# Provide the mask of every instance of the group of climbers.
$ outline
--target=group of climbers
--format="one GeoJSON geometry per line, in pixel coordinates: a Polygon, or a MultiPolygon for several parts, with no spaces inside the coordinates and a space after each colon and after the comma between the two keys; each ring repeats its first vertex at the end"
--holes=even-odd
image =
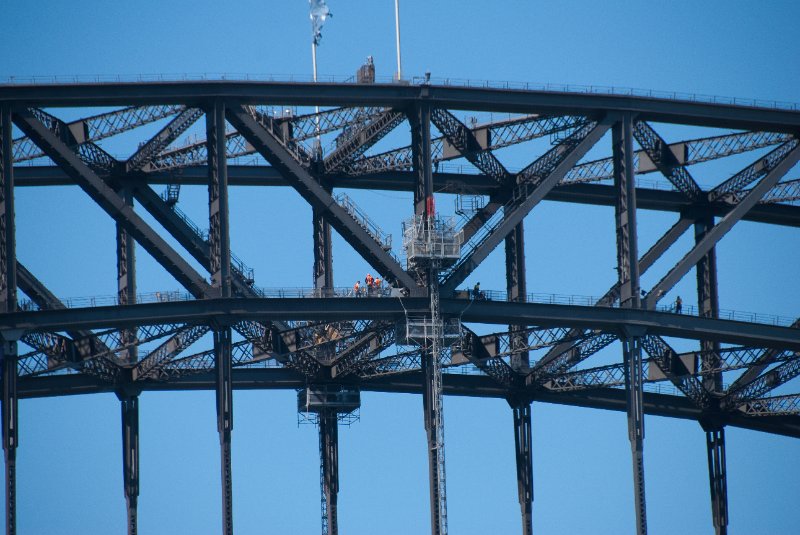
{"type": "Polygon", "coordinates": [[[364,285],[362,288],[360,280],[355,283],[353,287],[353,296],[362,296],[366,295],[370,296],[375,295],[381,295],[383,288],[383,283],[382,279],[373,276],[368,272],[364,280],[364,285]]]}

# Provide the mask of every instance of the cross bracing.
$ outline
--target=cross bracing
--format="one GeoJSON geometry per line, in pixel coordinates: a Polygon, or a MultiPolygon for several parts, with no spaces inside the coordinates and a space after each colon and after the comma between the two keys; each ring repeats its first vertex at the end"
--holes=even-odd
{"type": "MultiPolygon", "coordinates": [[[[508,399],[514,411],[523,530],[529,529],[531,492],[530,401],[628,411],[631,437],[642,437],[645,414],[697,420],[709,434],[734,426],[800,438],[797,385],[800,337],[796,322],[766,323],[757,315],[724,317],[719,306],[716,270],[731,269],[716,259],[718,249],[742,222],[755,221],[789,229],[800,226],[797,171],[800,112],[642,97],[397,85],[229,83],[0,86],[3,113],[0,218],[3,313],[0,318],[5,363],[3,408],[14,408],[18,398],[117,391],[130,433],[139,391],[204,387],[216,391],[223,472],[223,532],[232,532],[230,454],[233,391],[239,388],[299,388],[312,382],[364,390],[422,393],[425,355],[421,349],[398,344],[397,329],[411,317],[430,315],[429,281],[408,269],[381,225],[421,207],[447,213],[459,194],[471,198],[458,204],[466,244],[458,261],[441,275],[440,314],[463,325],[460,337],[442,350],[443,393],[508,399]],[[47,270],[26,268],[8,239],[15,188],[77,185],[117,226],[118,236],[119,294],[114,302],[71,307],[48,289],[47,270]],[[333,285],[331,239],[315,239],[315,270],[324,265],[313,289],[265,292],[257,251],[232,252],[227,189],[289,187],[301,205],[310,206],[321,236],[333,229],[383,283],[382,287],[344,290],[333,285]],[[537,283],[525,267],[522,233],[542,201],[616,207],[616,270],[603,297],[583,303],[537,302],[525,292],[537,283]],[[175,280],[157,299],[137,298],[133,241],[175,280]],[[473,291],[471,276],[505,242],[508,292],[501,295],[502,281],[473,291]],[[383,213],[341,190],[411,192],[415,203],[394,213],[383,213]],[[638,256],[636,211],[663,211],[677,222],[652,236],[638,256]],[[186,215],[191,208],[178,191],[181,186],[208,186],[208,221],[197,224],[186,215]],[[697,272],[698,304],[675,309],[662,301],[685,282],[690,271],[697,272]],[[58,118],[62,108],[78,109],[113,105],[117,110],[68,122],[58,118]],[[730,162],[723,173],[710,172],[700,164],[730,162]],[[482,123],[470,118],[491,111],[503,118],[482,123]],[[640,275],[656,280],[638,298],[640,275]],[[695,133],[680,139],[670,133],[672,124],[695,133]],[[695,226],[695,242],[686,248],[687,230],[695,226]],[[163,196],[154,187],[168,185],[163,196]]],[[[646,530],[643,472],[636,474],[638,532],[646,530]]],[[[138,493],[137,475],[126,469],[126,498],[138,493]]],[[[631,438],[634,455],[641,467],[642,440],[631,438]]],[[[709,440],[717,459],[725,441],[709,440]]],[[[714,518],[718,531],[724,532],[727,519],[714,518]]],[[[286,258],[286,269],[307,269],[286,258]]],[[[26,228],[16,228],[17,240],[25,239],[26,228]]],[[[126,455],[139,455],[128,440],[126,455]]]]}

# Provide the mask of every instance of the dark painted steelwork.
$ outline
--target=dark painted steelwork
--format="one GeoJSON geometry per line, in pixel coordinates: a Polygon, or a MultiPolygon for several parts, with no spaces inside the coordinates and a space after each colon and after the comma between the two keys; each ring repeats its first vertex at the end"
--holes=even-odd
{"type": "Polygon", "coordinates": [[[16,255],[15,250],[14,181],[14,172],[12,156],[12,120],[10,106],[0,106],[0,311],[9,312],[16,309],[17,299],[16,255]]]}
{"type": "Polygon", "coordinates": [[[622,339],[625,369],[625,387],[629,438],[631,445],[634,486],[634,505],[636,517],[636,535],[645,535],[647,531],[643,451],[644,431],[644,425],[642,352],[641,339],[643,331],[629,330],[622,339]]]}
{"type": "MultiPolygon", "coordinates": [[[[488,139],[479,141],[473,131],[468,128],[451,113],[446,110],[437,108],[432,111],[430,118],[445,138],[456,150],[485,175],[494,178],[500,185],[510,177],[509,173],[491,151],[483,149],[490,144],[488,139]]],[[[488,129],[484,129],[484,135],[488,136],[488,129]]]]}
{"type": "Polygon", "coordinates": [[[728,523],[727,480],[725,443],[725,435],[724,428],[706,430],[710,491],[712,506],[712,518],[715,531],[715,535],[726,535],[728,523]]]}
{"type": "Polygon", "coordinates": [[[678,159],[673,150],[650,125],[643,121],[636,121],[633,132],[637,140],[653,164],[675,187],[679,191],[692,201],[696,201],[702,198],[702,191],[693,178],[678,159]]]}
{"type": "MultiPolygon", "coordinates": [[[[524,248],[524,223],[519,223],[505,239],[505,250],[507,291],[510,301],[525,302],[527,293],[525,259],[524,248]]],[[[521,333],[528,329],[527,325],[511,324],[509,328],[509,335],[512,340],[513,351],[511,359],[511,366],[519,373],[527,373],[529,369],[529,352],[525,349],[527,340],[521,333]]]]}
{"type": "Polygon", "coordinates": [[[18,424],[17,357],[17,343],[14,332],[9,333],[0,333],[0,371],[2,371],[2,416],[3,446],[5,458],[5,498],[6,534],[11,535],[16,534],[16,455],[19,437],[18,424]]]}
{"type": "Polygon", "coordinates": [[[431,134],[430,130],[431,118],[431,108],[426,104],[420,104],[414,108],[408,116],[412,129],[412,150],[413,172],[415,177],[414,198],[414,213],[418,216],[435,215],[430,213],[432,206],[431,204],[434,192],[433,185],[432,160],[431,155],[431,134]]]}
{"type": "Polygon", "coordinates": [[[334,286],[333,276],[332,245],[331,227],[326,219],[323,211],[314,207],[312,211],[313,243],[314,251],[313,279],[315,288],[322,291],[321,295],[326,296],[331,294],[334,286]]]}
{"type": "MultiPolygon", "coordinates": [[[[122,328],[133,325],[154,325],[166,323],[202,323],[208,325],[219,318],[233,321],[252,320],[293,319],[323,321],[365,319],[399,321],[405,319],[405,313],[422,316],[427,309],[427,300],[422,298],[399,299],[310,298],[279,298],[215,299],[146,303],[123,307],[103,306],[97,307],[10,313],[0,316],[0,330],[21,329],[28,331],[59,331],[77,328],[122,328]]],[[[575,326],[617,334],[623,325],[645,326],[649,333],[693,339],[710,339],[725,343],[795,350],[800,349],[800,330],[789,327],[712,318],[703,318],[655,311],[569,305],[488,301],[468,301],[464,299],[441,299],[441,310],[445,317],[461,316],[464,322],[503,324],[518,322],[545,327],[575,326]]]]}
{"type": "Polygon", "coordinates": [[[203,114],[201,109],[190,108],[183,111],[146,143],[141,146],[138,150],[125,161],[124,166],[124,173],[127,174],[150,166],[151,162],[162,150],[168,146],[197,121],[203,114]]]}
{"type": "MultiPolygon", "coordinates": [[[[442,292],[446,295],[454,290],[525,217],[563,177],[570,168],[594,146],[610,127],[612,123],[612,119],[604,118],[601,122],[583,127],[517,174],[514,188],[505,193],[502,218],[491,226],[487,225],[487,214],[478,214],[472,219],[480,222],[481,227],[476,227],[473,236],[477,236],[471,248],[462,248],[462,258],[446,274],[442,284],[442,292]],[[477,234],[478,228],[482,229],[482,234],[477,234]]],[[[500,208],[499,203],[489,215],[493,215],[500,208]]],[[[465,228],[465,240],[471,239],[467,232],[468,224],[465,228]]],[[[490,201],[485,210],[492,206],[490,201]]]]}
{"type": "Polygon", "coordinates": [[[222,493],[222,535],[233,535],[232,474],[231,437],[233,426],[233,395],[231,347],[231,329],[227,327],[218,327],[214,332],[214,349],[215,357],[217,424],[220,441],[220,458],[222,493]]]}
{"type": "Polygon", "coordinates": [[[211,275],[212,284],[217,290],[220,297],[230,297],[232,281],[231,272],[231,260],[229,226],[227,168],[225,138],[225,105],[222,101],[216,100],[206,113],[206,128],[208,145],[209,179],[208,193],[209,197],[209,248],[210,256],[209,271],[211,275]]]}
{"type": "Polygon", "coordinates": [[[336,410],[326,409],[319,413],[319,435],[320,445],[321,479],[323,496],[322,496],[324,511],[322,535],[338,535],[338,502],[339,480],[338,457],[338,423],[336,410]]]}
{"type": "Polygon", "coordinates": [[[445,477],[440,471],[443,466],[443,445],[439,445],[437,439],[439,416],[434,398],[436,394],[434,384],[436,379],[433,359],[438,357],[425,350],[422,359],[422,392],[424,419],[427,441],[429,476],[429,485],[431,525],[431,535],[441,535],[447,532],[446,511],[441,510],[442,503],[439,482],[445,477]]]}
{"type": "MultiPolygon", "coordinates": [[[[617,202],[615,206],[618,280],[620,308],[639,309],[639,272],[636,207],[633,162],[633,117],[624,114],[621,121],[615,124],[612,130],[612,143],[615,185],[618,189],[617,202]]],[[[646,332],[642,329],[622,328],[623,358],[627,407],[627,418],[629,438],[631,446],[637,535],[646,535],[647,528],[643,451],[644,429],[642,338],[646,332]]]]}
{"type": "Polygon", "coordinates": [[[514,424],[515,452],[519,502],[521,510],[522,530],[522,535],[532,535],[533,531],[532,526],[533,483],[532,458],[532,430],[531,407],[530,402],[512,403],[514,424]]]}
{"type": "MultiPolygon", "coordinates": [[[[800,148],[796,139],[786,143],[759,161],[757,170],[750,166],[743,172],[729,180],[739,184],[744,183],[736,178],[741,175],[745,175],[749,178],[764,175],[757,185],[748,190],[742,199],[712,228],[707,231],[704,236],[650,291],[644,301],[644,306],[651,308],[655,307],[659,299],[677,283],[733,226],[751,208],[777,183],[780,178],[800,160],[800,148]]],[[[727,186],[719,190],[726,191],[727,186]]]]}
{"type": "Polygon", "coordinates": [[[439,108],[481,110],[514,113],[547,113],[557,115],[580,115],[621,111],[639,114],[641,120],[747,130],[795,133],[800,126],[800,115],[797,111],[645,97],[583,93],[567,93],[426,85],[421,87],[392,84],[353,84],[274,82],[209,82],[75,84],[43,85],[9,85],[0,87],[0,102],[23,101],[35,106],[120,106],[170,103],[192,105],[214,98],[236,99],[246,104],[255,104],[277,102],[288,105],[307,106],[377,106],[401,108],[408,103],[422,98],[439,108]]]}
{"type": "MultiPolygon", "coordinates": [[[[0,106],[0,312],[7,313],[17,309],[17,292],[14,202],[14,183],[12,157],[12,119],[10,106],[0,106]]],[[[17,366],[18,340],[21,332],[3,331],[0,335],[0,372],[2,372],[2,429],[5,464],[5,499],[6,533],[10,535],[16,534],[16,455],[18,444],[18,419],[17,366]]]]}
{"type": "Polygon", "coordinates": [[[138,512],[139,480],[139,420],[138,395],[127,393],[119,393],[121,409],[123,461],[123,480],[124,490],[127,506],[127,535],[136,535],[138,531],[138,512]]]}
{"type": "Polygon", "coordinates": [[[180,282],[196,296],[201,297],[210,295],[211,288],[199,274],[182,258],[137,214],[98,176],[84,163],[61,141],[57,138],[28,110],[15,110],[14,115],[17,126],[31,138],[52,159],[68,172],[73,179],[108,213],[117,221],[160,263],[180,282]]]}
{"type": "Polygon", "coordinates": [[[612,143],[614,170],[614,182],[618,192],[615,208],[617,244],[617,263],[620,307],[638,308],[640,299],[638,248],[636,216],[636,195],[633,168],[633,134],[632,129],[633,117],[626,115],[612,127],[612,143]]]}
{"type": "MultiPolygon", "coordinates": [[[[120,305],[136,304],[136,271],[135,242],[123,226],[118,223],[116,225],[117,281],[117,298],[120,305]]],[[[121,333],[120,341],[122,346],[132,346],[119,355],[123,361],[133,364],[138,361],[138,349],[135,345],[136,338],[134,329],[124,329],[121,333]]],[[[133,205],[133,198],[130,190],[124,189],[121,193],[126,205],[132,209],[133,205]]]]}
{"type": "MultiPolygon", "coordinates": [[[[232,533],[231,437],[233,388],[300,388],[313,379],[367,390],[422,393],[429,450],[432,533],[447,532],[440,393],[506,398],[514,410],[519,497],[524,533],[531,533],[532,477],[530,400],[627,411],[632,454],[638,534],[647,532],[643,463],[644,413],[698,420],[706,430],[714,523],[718,534],[727,531],[724,427],[729,425],[799,437],[798,396],[762,397],[800,374],[799,329],[719,319],[715,245],[740,219],[800,227],[800,207],[774,204],[799,199],[795,182],[777,182],[800,158],[800,112],[634,97],[404,85],[204,83],[0,87],[2,134],[0,169],[0,331],[8,342],[3,344],[3,420],[9,532],[13,531],[17,398],[116,391],[123,404],[123,464],[130,533],[135,533],[138,485],[138,394],[141,390],[216,389],[221,463],[223,533],[232,533]],[[13,199],[14,185],[78,184],[118,223],[118,306],[68,309],[14,258],[13,199]],[[462,298],[438,300],[436,271],[406,273],[363,213],[332,193],[335,187],[413,191],[416,215],[435,215],[434,192],[489,196],[463,229],[470,247],[442,282],[451,293],[500,242],[505,240],[508,303],[462,298]],[[534,205],[545,199],[615,207],[619,280],[593,307],[526,303],[523,221],[534,205]],[[250,270],[230,254],[227,198],[229,185],[292,185],[313,208],[315,291],[297,299],[261,298],[250,270]],[[333,298],[331,225],[385,278],[412,292],[405,298],[353,299],[333,298]],[[508,331],[478,338],[469,328],[460,342],[431,354],[429,348],[382,355],[395,341],[393,324],[405,322],[409,314],[440,316],[510,326],[508,331]],[[134,238],[197,300],[135,304],[134,238]],[[781,143],[779,147],[707,193],[696,184],[686,166],[781,143]],[[209,239],[176,208],[177,196],[161,198],[149,186],[157,184],[202,184],[209,187],[209,239]],[[639,279],[693,223],[696,245],[654,288],[639,308],[639,279]],[[696,265],[699,317],[648,310],[696,265]],[[513,177],[491,150],[550,134],[553,148],[513,177]],[[639,259],[637,250],[636,208],[677,212],[680,219],[639,259]],[[176,116],[123,161],[113,157],[96,143],[121,131],[176,116]],[[660,122],[739,129],[743,132],[667,144],[649,124],[660,122]],[[211,285],[133,211],[131,193],[212,277],[211,285]],[[118,105],[135,106],[68,123],[35,107],[118,105]],[[370,157],[363,154],[408,116],[412,144],[370,157]],[[620,337],[624,362],[576,371],[573,367],[620,337]],[[164,150],[202,114],[206,110],[207,140],[178,150],[164,150]],[[448,109],[519,113],[496,123],[467,126],[448,109]],[[658,170],[678,191],[634,188],[634,175],[658,170]],[[578,161],[611,127],[612,157],[578,165],[578,161]],[[298,116],[271,108],[283,104],[354,106],[298,116]],[[340,130],[333,150],[311,154],[302,141],[340,130]],[[481,173],[434,172],[434,163],[463,157],[481,173]],[[227,166],[228,156],[261,154],[273,167],[227,166]],[[440,365],[474,364],[485,376],[440,376],[440,365]],[[661,336],[700,340],[700,351],[680,355],[661,336]],[[181,353],[211,329],[215,349],[185,356],[181,353]],[[644,383],[669,380],[683,395],[644,393],[644,383]],[[13,162],[49,155],[57,168],[12,168],[13,162]],[[16,285],[32,299],[24,311],[14,311],[16,285]],[[721,381],[723,371],[746,370],[727,391],[721,381]],[[528,352],[550,348],[528,374],[528,352]],[[160,340],[144,360],[136,355],[138,344],[160,340]],[[27,136],[11,146],[11,118],[27,136]],[[248,367],[272,359],[284,368],[273,370],[248,367]],[[17,339],[35,349],[17,360],[17,339]],[[614,185],[586,184],[614,176],[614,185]],[[239,132],[225,133],[226,117],[239,132]],[[245,338],[233,345],[232,327],[245,338]],[[431,122],[444,136],[432,140],[431,122]],[[69,366],[78,373],[56,373],[69,366]],[[643,150],[633,151],[634,136],[643,150]],[[722,343],[743,346],[720,349],[722,343]]],[[[319,429],[325,530],[337,532],[338,449],[335,411],[319,429]]]]}
{"type": "MultiPolygon", "coordinates": [[[[704,317],[719,317],[719,304],[717,276],[716,248],[712,247],[708,252],[696,265],[697,293],[699,314],[704,317]]],[[[718,371],[720,360],[720,347],[718,342],[701,340],[701,354],[700,367],[703,374],[703,385],[706,390],[713,393],[718,393],[722,391],[722,372],[718,371]]],[[[700,242],[705,235],[714,225],[713,217],[705,217],[695,222],[695,242],[700,242]]]]}
{"type": "Polygon", "coordinates": [[[277,137],[263,127],[241,107],[232,107],[227,109],[227,118],[243,135],[271,164],[279,169],[284,176],[310,204],[326,211],[329,216],[331,225],[386,279],[409,289],[416,288],[416,283],[402,268],[399,264],[363,227],[322,188],[305,167],[299,163],[277,137]]]}

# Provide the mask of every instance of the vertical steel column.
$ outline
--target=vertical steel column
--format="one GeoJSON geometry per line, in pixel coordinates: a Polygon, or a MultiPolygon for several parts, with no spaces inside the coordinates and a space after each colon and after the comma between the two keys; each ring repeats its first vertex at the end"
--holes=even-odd
{"type": "Polygon", "coordinates": [[[618,275],[620,286],[620,307],[639,308],[640,294],[636,215],[636,198],[633,159],[632,117],[626,114],[621,122],[613,124],[612,132],[614,180],[617,197],[615,208],[618,266],[618,275]]]}
{"type": "MultiPolygon", "coordinates": [[[[507,290],[509,301],[525,302],[527,293],[526,286],[526,279],[524,245],[524,224],[520,222],[505,239],[505,247],[507,290]]],[[[529,370],[529,354],[527,350],[527,338],[524,332],[527,327],[526,325],[509,325],[509,334],[514,351],[511,358],[511,366],[515,370],[526,374],[529,370]]]]}
{"type": "Polygon", "coordinates": [[[521,509],[522,529],[523,535],[529,535],[533,534],[532,524],[533,483],[532,464],[532,432],[531,405],[529,401],[519,401],[512,404],[514,424],[516,464],[519,501],[521,509]]]}
{"type": "MultiPolygon", "coordinates": [[[[0,109],[0,312],[14,312],[17,307],[17,296],[15,234],[12,124],[10,107],[3,105],[0,109]]],[[[21,333],[10,333],[1,333],[0,364],[3,384],[2,401],[2,421],[3,445],[5,461],[6,501],[6,535],[16,534],[16,449],[18,444],[17,341],[21,333]]]]}
{"type": "Polygon", "coordinates": [[[442,433],[441,422],[440,392],[436,389],[437,371],[441,373],[435,361],[438,357],[433,351],[427,350],[423,352],[422,361],[423,389],[423,406],[428,449],[430,506],[431,518],[431,535],[443,535],[447,533],[447,522],[446,501],[443,495],[442,489],[445,476],[443,472],[444,464],[444,451],[440,439],[442,433]]]}
{"type": "MultiPolygon", "coordinates": [[[[636,204],[633,156],[632,115],[625,114],[620,122],[614,124],[612,128],[612,143],[615,187],[617,195],[615,206],[618,270],[621,307],[636,308],[640,307],[640,294],[636,215],[636,204]]],[[[637,535],[647,534],[645,488],[643,458],[644,430],[642,356],[641,338],[645,332],[635,329],[625,329],[621,338],[623,347],[629,439],[631,443],[637,535]]]]}
{"type": "Polygon", "coordinates": [[[2,368],[3,391],[2,395],[3,445],[5,456],[6,501],[5,505],[6,519],[6,535],[12,535],[16,533],[16,451],[18,444],[18,407],[17,384],[17,341],[11,336],[6,339],[6,333],[2,333],[0,364],[2,368]]]}
{"type": "Polygon", "coordinates": [[[338,423],[336,410],[331,409],[324,409],[319,416],[319,429],[321,472],[323,518],[322,535],[338,535],[338,493],[339,489],[338,468],[338,423]]]}
{"type": "Polygon", "coordinates": [[[228,187],[226,153],[225,118],[225,105],[223,101],[217,99],[206,113],[207,145],[209,181],[209,220],[210,272],[213,286],[220,289],[220,297],[231,297],[231,270],[228,201],[228,187]]]}
{"type": "Polygon", "coordinates": [[[723,426],[712,429],[706,429],[709,478],[713,521],[716,535],[726,535],[728,523],[727,502],[726,464],[725,449],[725,436],[723,426]]]}
{"type": "Polygon", "coordinates": [[[214,340],[216,383],[216,403],[218,430],[220,439],[222,492],[223,530],[223,535],[233,535],[232,484],[231,437],[233,424],[232,381],[232,357],[231,327],[221,327],[214,330],[214,340]]]}
{"type": "MultiPolygon", "coordinates": [[[[447,533],[446,481],[445,471],[443,415],[442,405],[440,351],[443,335],[439,305],[438,273],[436,267],[429,267],[428,271],[419,275],[426,280],[431,304],[431,323],[434,329],[427,341],[422,355],[423,389],[423,407],[428,450],[431,524],[431,532],[435,535],[443,535],[447,533]]],[[[431,137],[430,129],[431,109],[427,103],[422,103],[412,109],[408,115],[411,126],[413,167],[416,179],[414,194],[414,208],[416,216],[424,216],[424,225],[429,225],[435,214],[434,194],[432,176],[431,137]]]]}
{"type": "MultiPolygon", "coordinates": [[[[220,297],[231,297],[231,261],[229,228],[225,120],[225,103],[218,98],[206,112],[207,143],[209,178],[209,222],[210,270],[213,286],[218,289],[220,297]]],[[[223,535],[233,535],[231,436],[233,425],[232,382],[232,333],[229,325],[216,325],[213,332],[215,357],[217,422],[220,441],[221,463],[223,535]]]]}
{"type": "MultiPolygon", "coordinates": [[[[726,535],[728,521],[727,508],[727,490],[724,427],[713,426],[703,426],[706,434],[712,517],[716,535],[726,535]]],[[[715,248],[711,248],[707,254],[699,261],[696,267],[698,307],[701,317],[718,318],[719,306],[716,258],[715,248]]],[[[701,340],[701,354],[700,365],[704,388],[712,394],[721,392],[723,388],[720,368],[719,343],[707,340],[701,340]]],[[[709,214],[695,221],[695,241],[699,242],[714,225],[714,216],[709,214]]]]}
{"type": "MultiPolygon", "coordinates": [[[[718,318],[719,308],[716,257],[715,248],[711,248],[707,254],[699,261],[696,267],[698,307],[701,317],[718,318]]],[[[701,340],[701,359],[700,364],[703,375],[703,385],[710,392],[720,392],[722,388],[722,371],[711,372],[711,370],[719,370],[719,343],[705,340],[701,340]]],[[[714,225],[713,214],[698,219],[695,223],[695,239],[698,243],[714,225]]]]}
{"type": "MultiPolygon", "coordinates": [[[[135,252],[135,241],[128,233],[123,226],[118,223],[116,224],[118,291],[118,303],[121,305],[136,304],[135,252]]],[[[120,340],[123,345],[129,345],[135,343],[136,329],[122,329],[120,340]]],[[[122,353],[121,357],[128,363],[135,363],[138,359],[138,347],[133,346],[122,353]]],[[[133,206],[133,196],[130,188],[124,188],[120,193],[128,206],[133,206]]]]}
{"type": "Polygon", "coordinates": [[[139,424],[138,395],[132,395],[118,394],[120,398],[122,429],[123,463],[123,474],[124,490],[127,506],[127,529],[128,535],[136,535],[138,531],[138,523],[137,506],[139,491],[139,424]]]}
{"type": "Polygon", "coordinates": [[[414,201],[415,215],[435,216],[435,208],[433,202],[432,162],[431,149],[431,138],[430,127],[431,111],[429,106],[423,103],[413,108],[408,116],[411,127],[413,169],[416,179],[414,194],[414,201]]]}
{"type": "Polygon", "coordinates": [[[644,332],[624,332],[622,339],[624,358],[625,381],[629,438],[631,443],[634,484],[634,491],[637,535],[645,535],[647,531],[645,489],[643,457],[644,423],[643,398],[642,355],[641,338],[644,332]]]}
{"type": "Polygon", "coordinates": [[[319,291],[321,296],[331,296],[334,284],[333,279],[332,251],[331,228],[322,211],[313,207],[312,212],[314,263],[313,269],[314,285],[315,289],[319,291]]]}

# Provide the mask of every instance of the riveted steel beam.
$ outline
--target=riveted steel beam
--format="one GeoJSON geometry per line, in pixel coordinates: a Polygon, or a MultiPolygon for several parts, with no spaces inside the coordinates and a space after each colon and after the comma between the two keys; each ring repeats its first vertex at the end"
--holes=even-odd
{"type": "Polygon", "coordinates": [[[742,217],[753,206],[777,183],[780,178],[800,160],[800,149],[796,140],[792,140],[778,149],[781,155],[780,159],[774,159],[771,154],[761,159],[758,164],[764,166],[769,169],[757,185],[750,189],[744,197],[715,225],[705,233],[703,237],[648,293],[643,302],[643,307],[654,308],[661,297],[667,292],[703,257],[708,253],[711,249],[742,217]]]}
{"type": "Polygon", "coordinates": [[[158,262],[196,297],[201,298],[211,295],[211,288],[199,274],[165,242],[163,238],[154,230],[137,214],[96,174],[73,152],[27,110],[16,110],[14,114],[15,121],[21,130],[32,139],[84,189],[95,202],[124,227],[158,262]]]}
{"type": "Polygon", "coordinates": [[[384,248],[342,207],[333,198],[314,178],[306,168],[294,158],[281,142],[263,127],[240,106],[232,105],[226,109],[228,121],[274,166],[278,169],[284,177],[311,205],[325,211],[333,228],[387,280],[409,289],[417,288],[416,282],[384,248]]]}
{"type": "Polygon", "coordinates": [[[563,177],[570,168],[593,147],[611,126],[613,119],[606,118],[592,127],[588,125],[572,135],[520,172],[516,178],[518,184],[509,194],[510,199],[505,204],[501,220],[495,222],[493,226],[485,226],[483,235],[476,239],[474,244],[448,273],[442,283],[442,291],[444,295],[451,293],[527,215],[563,177]]]}

